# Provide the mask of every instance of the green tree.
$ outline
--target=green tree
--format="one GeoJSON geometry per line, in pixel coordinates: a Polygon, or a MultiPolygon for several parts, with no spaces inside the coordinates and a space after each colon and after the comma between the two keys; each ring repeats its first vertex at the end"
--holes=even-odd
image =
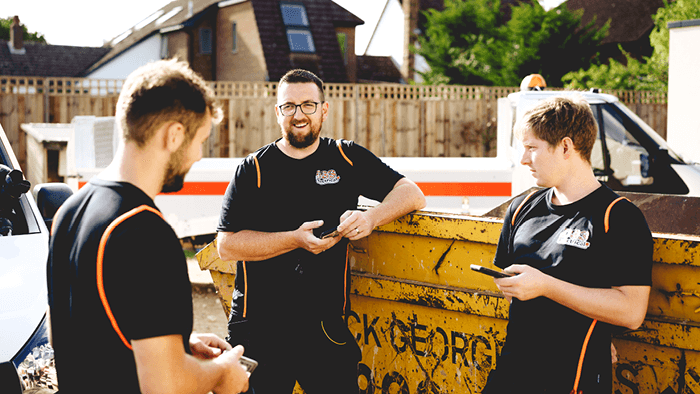
{"type": "Polygon", "coordinates": [[[598,58],[597,46],[607,33],[607,25],[598,31],[594,27],[594,21],[583,27],[579,26],[582,12],[572,13],[563,5],[546,12],[537,1],[525,2],[511,8],[511,19],[505,24],[499,0],[446,0],[444,12],[429,10],[425,15],[427,20],[425,34],[419,37],[415,52],[423,56],[430,67],[429,71],[421,74],[427,84],[451,84],[517,86],[525,75],[536,73],[542,74],[552,86],[560,85],[561,77],[567,72],[588,66],[598,58]]]}
{"type": "Polygon", "coordinates": [[[443,11],[429,10],[425,13],[427,19],[425,34],[418,37],[418,44],[414,50],[423,57],[430,66],[430,70],[421,74],[427,84],[466,84],[477,85],[486,84],[488,74],[492,72],[490,62],[483,57],[488,57],[488,48],[496,43],[498,36],[498,31],[496,23],[499,12],[500,1],[482,0],[465,1],[461,0],[445,0],[443,11]]]}
{"type": "MultiPolygon", "coordinates": [[[[9,17],[5,18],[0,18],[0,39],[6,40],[10,40],[10,32],[13,21],[13,17],[9,17]]],[[[23,37],[24,41],[32,41],[41,43],[46,44],[46,40],[43,34],[36,32],[30,33],[25,25],[21,25],[23,32],[23,37]]]]}
{"type": "Polygon", "coordinates": [[[647,90],[660,90],[667,91],[668,87],[669,31],[668,22],[700,18],[700,0],[676,0],[669,4],[669,0],[664,0],[664,7],[660,8],[653,17],[655,26],[650,35],[650,42],[654,50],[650,57],[644,57],[642,61],[633,58],[627,53],[622,51],[626,58],[626,65],[611,58],[609,64],[599,65],[569,73],[563,79],[567,88],[582,89],[597,87],[608,89],[647,90]]]}
{"type": "Polygon", "coordinates": [[[609,22],[600,29],[595,29],[595,19],[581,27],[582,9],[571,13],[564,3],[558,7],[547,11],[537,1],[530,4],[524,3],[512,8],[512,18],[500,28],[506,47],[499,51],[500,74],[494,75],[492,82],[499,86],[518,86],[524,76],[534,73],[541,74],[551,86],[561,86],[562,77],[571,70],[587,67],[598,58],[598,45],[607,34],[609,22]]]}

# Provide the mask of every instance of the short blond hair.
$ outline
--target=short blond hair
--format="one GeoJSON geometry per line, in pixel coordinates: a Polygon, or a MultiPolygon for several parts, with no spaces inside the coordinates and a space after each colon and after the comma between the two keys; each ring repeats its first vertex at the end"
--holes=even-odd
{"type": "Polygon", "coordinates": [[[536,138],[546,141],[552,147],[557,147],[564,137],[569,137],[573,142],[574,148],[584,160],[590,163],[593,147],[597,137],[597,124],[589,104],[580,94],[566,97],[553,97],[542,101],[525,113],[522,119],[517,122],[514,130],[516,137],[521,138],[526,129],[532,131],[536,138]]]}
{"type": "Polygon", "coordinates": [[[181,123],[185,129],[185,143],[189,143],[205,120],[208,109],[214,123],[218,123],[222,117],[221,109],[215,102],[214,92],[200,76],[192,70],[186,62],[171,59],[153,62],[138,68],[127,77],[117,102],[116,119],[122,131],[122,137],[126,141],[133,141],[142,148],[153,136],[163,123],[173,121],[181,123]]]}

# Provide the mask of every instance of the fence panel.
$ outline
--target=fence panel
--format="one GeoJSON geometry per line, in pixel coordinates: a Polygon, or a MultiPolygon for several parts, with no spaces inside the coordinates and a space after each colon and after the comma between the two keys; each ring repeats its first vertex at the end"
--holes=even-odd
{"type": "MultiPolygon", "coordinates": [[[[322,135],[354,140],[379,156],[444,157],[495,156],[496,99],[518,90],[512,87],[456,86],[430,86],[387,84],[366,85],[350,84],[326,84],[325,97],[329,104],[329,116],[323,127],[322,135]]],[[[26,141],[19,124],[33,122],[68,123],[77,115],[113,116],[122,81],[114,80],[91,80],[71,78],[0,77],[0,122],[5,130],[22,165],[26,165],[26,141]]],[[[242,157],[279,138],[280,134],[275,115],[277,84],[268,82],[236,82],[220,81],[211,83],[224,111],[224,120],[214,131],[205,149],[205,157],[242,157]]],[[[610,93],[616,95],[665,139],[667,116],[665,92],[644,92],[616,91],[610,93]]]]}

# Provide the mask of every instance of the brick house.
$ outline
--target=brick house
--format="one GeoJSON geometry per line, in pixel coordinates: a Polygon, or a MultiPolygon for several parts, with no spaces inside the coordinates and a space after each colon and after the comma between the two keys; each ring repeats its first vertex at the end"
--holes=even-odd
{"type": "MultiPolygon", "coordinates": [[[[174,0],[110,42],[111,50],[87,71],[88,78],[124,79],[134,68],[153,60],[175,57],[188,61],[193,69],[202,75],[208,81],[276,81],[291,68],[304,68],[317,73],[324,81],[338,83],[365,80],[367,73],[358,75],[358,60],[355,54],[355,27],[364,23],[361,19],[330,0],[174,0]]],[[[381,59],[366,59],[360,64],[383,63],[381,59]]]]}

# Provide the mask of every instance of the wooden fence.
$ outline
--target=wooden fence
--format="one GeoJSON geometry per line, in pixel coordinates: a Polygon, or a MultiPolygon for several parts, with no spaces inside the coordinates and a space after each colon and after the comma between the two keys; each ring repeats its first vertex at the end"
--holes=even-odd
{"type": "MultiPolygon", "coordinates": [[[[495,155],[496,133],[497,99],[518,90],[514,87],[400,85],[396,84],[326,84],[325,97],[330,106],[328,119],[323,125],[322,135],[354,140],[379,156],[434,157],[475,157],[495,155]]],[[[74,78],[0,77],[0,123],[4,128],[21,164],[26,163],[26,140],[20,128],[21,123],[70,123],[73,117],[81,115],[112,116],[123,80],[94,80],[74,78]]],[[[278,138],[280,134],[274,111],[277,83],[233,82],[211,82],[212,86],[224,110],[224,119],[210,138],[205,157],[241,157],[278,138]]],[[[662,92],[636,92],[620,91],[608,93],[616,95],[664,138],[666,133],[666,94],[662,92]]]]}

